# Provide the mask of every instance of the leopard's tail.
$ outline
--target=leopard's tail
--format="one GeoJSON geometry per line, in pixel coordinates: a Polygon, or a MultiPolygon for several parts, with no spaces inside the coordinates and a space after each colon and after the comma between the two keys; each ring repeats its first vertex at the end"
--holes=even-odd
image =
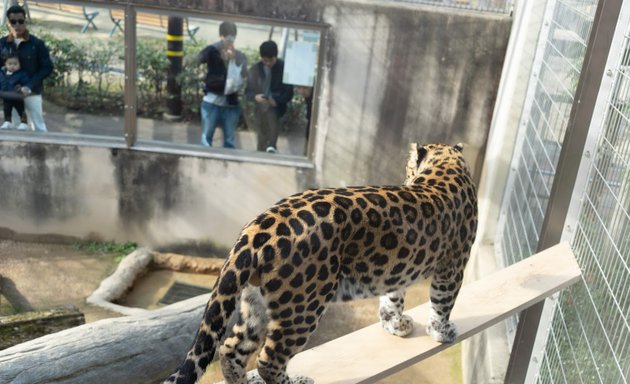
{"type": "Polygon", "coordinates": [[[186,358],[179,367],[164,383],[191,384],[200,379],[208,365],[213,359],[218,344],[225,334],[229,320],[234,312],[242,291],[248,283],[250,277],[256,273],[256,260],[248,251],[235,256],[235,250],[232,250],[212,290],[210,298],[206,306],[203,317],[192,346],[187,354],[186,358]]]}

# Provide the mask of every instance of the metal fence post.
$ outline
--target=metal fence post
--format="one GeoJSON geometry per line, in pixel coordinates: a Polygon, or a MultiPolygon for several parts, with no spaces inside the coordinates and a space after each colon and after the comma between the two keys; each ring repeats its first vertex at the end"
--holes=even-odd
{"type": "Polygon", "coordinates": [[[136,46],[137,41],[136,30],[136,11],[134,5],[127,5],[125,12],[125,28],[124,32],[125,50],[125,97],[124,95],[125,109],[124,113],[125,121],[125,140],[128,147],[134,146],[137,136],[137,80],[137,69],[136,46]]]}

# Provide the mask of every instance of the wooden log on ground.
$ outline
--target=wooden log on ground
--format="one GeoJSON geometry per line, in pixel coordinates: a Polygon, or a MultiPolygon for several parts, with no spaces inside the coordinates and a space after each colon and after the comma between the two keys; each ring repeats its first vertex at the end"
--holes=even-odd
{"type": "Polygon", "coordinates": [[[225,262],[225,259],[200,257],[182,255],[171,253],[152,252],[153,260],[154,265],[158,268],[171,270],[180,272],[206,274],[218,274],[225,262]]]}
{"type": "Polygon", "coordinates": [[[49,335],[0,351],[0,383],[23,384],[41,384],[54,382],[90,384],[131,383],[154,383],[167,377],[181,361],[191,345],[210,294],[206,294],[150,312],[123,317],[102,320],[49,335]]]}

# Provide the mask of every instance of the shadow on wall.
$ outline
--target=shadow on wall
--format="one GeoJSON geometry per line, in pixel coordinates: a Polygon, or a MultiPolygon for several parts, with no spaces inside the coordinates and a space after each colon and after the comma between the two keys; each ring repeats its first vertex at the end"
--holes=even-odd
{"type": "Polygon", "coordinates": [[[179,169],[179,157],[170,155],[159,155],[125,150],[111,149],[111,160],[115,171],[115,181],[117,185],[119,218],[125,226],[143,226],[153,218],[156,212],[166,212],[177,209],[182,197],[180,186],[181,171],[179,169]]]}
{"type": "Polygon", "coordinates": [[[79,150],[75,147],[65,146],[49,146],[30,144],[21,144],[13,148],[0,147],[0,156],[3,160],[0,164],[0,195],[0,205],[5,210],[12,210],[19,213],[23,216],[35,216],[39,222],[44,222],[50,219],[67,219],[72,217],[82,210],[81,199],[77,197],[82,193],[79,189],[79,178],[82,173],[79,150]]]}

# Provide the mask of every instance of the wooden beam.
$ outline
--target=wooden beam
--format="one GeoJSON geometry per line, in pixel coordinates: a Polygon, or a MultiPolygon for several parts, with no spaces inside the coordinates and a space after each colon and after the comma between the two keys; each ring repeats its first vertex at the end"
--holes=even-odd
{"type": "MultiPolygon", "coordinates": [[[[386,333],[379,324],[375,324],[298,354],[289,364],[289,375],[299,374],[313,378],[317,384],[373,383],[445,349],[453,344],[441,344],[433,341],[424,331],[430,305],[426,303],[405,312],[414,319],[415,328],[412,334],[404,338],[399,338],[386,333]]],[[[489,327],[579,281],[581,273],[569,246],[563,243],[550,248],[531,257],[463,287],[457,300],[451,319],[456,323],[459,334],[454,344],[489,327]]]]}

